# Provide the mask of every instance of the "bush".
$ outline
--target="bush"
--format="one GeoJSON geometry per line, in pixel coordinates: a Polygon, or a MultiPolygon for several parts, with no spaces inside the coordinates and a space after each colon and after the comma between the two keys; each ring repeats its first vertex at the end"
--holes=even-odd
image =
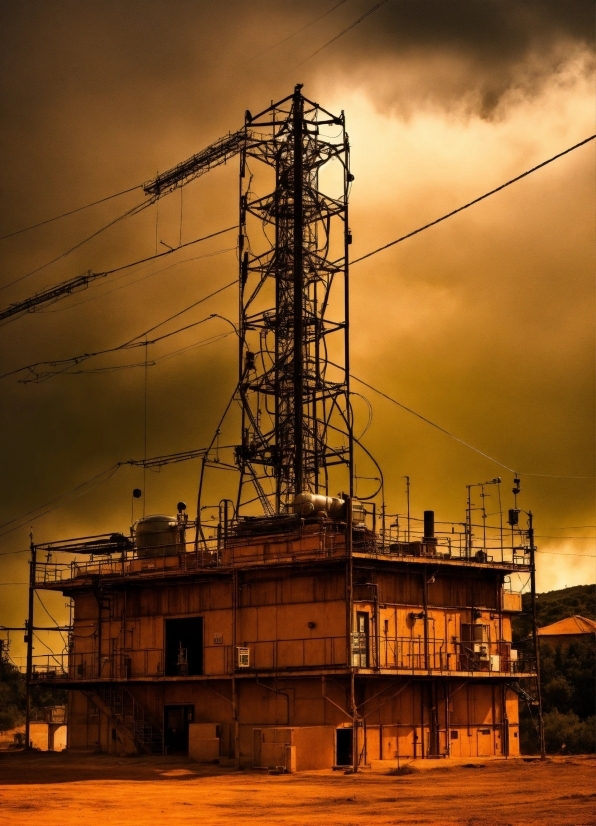
{"type": "Polygon", "coordinates": [[[0,711],[0,731],[6,731],[15,728],[19,721],[18,716],[15,709],[12,711],[0,711]]]}
{"type": "Polygon", "coordinates": [[[592,716],[583,721],[573,712],[562,713],[555,709],[544,715],[544,727],[546,751],[550,753],[569,753],[573,754],[592,753],[596,752],[596,718],[592,716]]]}

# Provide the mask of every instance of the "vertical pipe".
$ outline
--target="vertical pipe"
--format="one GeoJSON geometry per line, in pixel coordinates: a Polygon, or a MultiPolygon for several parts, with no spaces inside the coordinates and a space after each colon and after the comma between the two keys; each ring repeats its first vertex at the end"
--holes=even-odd
{"type": "Polygon", "coordinates": [[[236,676],[235,671],[236,667],[237,643],[237,616],[238,594],[238,571],[232,570],[232,664],[232,716],[234,731],[234,759],[236,768],[239,768],[239,731],[238,708],[238,702],[236,676]]]}
{"type": "Polygon", "coordinates": [[[546,759],[542,703],[540,670],[540,651],[537,630],[536,589],[535,566],[535,551],[533,521],[533,516],[531,510],[528,514],[528,532],[530,556],[531,608],[532,606],[532,628],[536,673],[536,681],[538,705],[538,714],[540,749],[541,759],[546,759]]]}
{"type": "Polygon", "coordinates": [[[293,251],[294,255],[293,266],[293,313],[294,335],[293,349],[294,371],[294,441],[295,445],[294,468],[294,491],[296,495],[302,491],[304,483],[304,444],[303,421],[304,386],[303,339],[304,328],[303,308],[303,145],[304,101],[299,83],[295,89],[293,100],[293,167],[293,251]]]}
{"type": "Polygon", "coordinates": [[[424,647],[424,667],[426,670],[430,670],[428,637],[428,593],[427,570],[426,566],[425,566],[422,573],[423,579],[423,629],[424,637],[423,641],[424,647]]]}
{"type": "Polygon", "coordinates": [[[36,548],[31,534],[31,543],[30,548],[31,552],[29,578],[28,607],[27,634],[26,686],[26,707],[25,730],[25,750],[31,749],[30,736],[31,708],[31,689],[33,665],[33,640],[34,618],[34,597],[36,562],[36,548]]]}

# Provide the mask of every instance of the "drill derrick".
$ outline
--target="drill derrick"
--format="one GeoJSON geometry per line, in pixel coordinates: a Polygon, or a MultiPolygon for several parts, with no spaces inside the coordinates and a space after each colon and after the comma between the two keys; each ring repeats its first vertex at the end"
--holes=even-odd
{"type": "Polygon", "coordinates": [[[246,112],[247,139],[241,155],[239,256],[240,262],[240,373],[239,392],[242,409],[242,442],[235,453],[241,476],[237,504],[239,513],[257,497],[267,514],[287,510],[296,495],[305,492],[329,494],[331,466],[344,465],[343,487],[352,490],[352,441],[349,397],[348,286],[348,246],[351,239],[348,228],[349,150],[343,113],[336,117],[303,96],[298,85],[293,95],[254,116],[246,112]],[[333,196],[321,190],[321,178],[335,190],[333,196]],[[260,194],[266,181],[273,181],[273,190],[260,194]],[[257,495],[251,498],[246,487],[251,484],[257,495]]]}

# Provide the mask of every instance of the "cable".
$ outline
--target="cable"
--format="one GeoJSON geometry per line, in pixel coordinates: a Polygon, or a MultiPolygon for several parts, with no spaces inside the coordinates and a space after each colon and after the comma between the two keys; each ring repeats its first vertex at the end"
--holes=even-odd
{"type": "Polygon", "coordinates": [[[4,310],[0,312],[0,321],[18,315],[35,312],[37,307],[46,304],[53,304],[58,300],[88,287],[90,283],[113,274],[154,260],[176,252],[182,248],[193,245],[230,231],[237,227],[230,227],[190,241],[180,247],[171,249],[115,268],[111,270],[94,273],[90,271],[86,274],[72,278],[47,288],[20,302],[16,302],[10,305],[4,310]]]}
{"type": "Polygon", "coordinates": [[[571,152],[596,138],[596,134],[587,138],[550,158],[492,190],[462,206],[431,222],[360,257],[350,262],[350,265],[354,265],[427,229],[466,209],[496,193],[527,176],[557,159],[571,152]]]}
{"type": "MultiPolygon", "coordinates": [[[[420,419],[456,441],[472,450],[487,459],[512,473],[526,476],[548,478],[579,479],[594,479],[594,476],[570,476],[527,473],[520,473],[468,443],[453,434],[444,428],[437,424],[383,392],[353,374],[349,374],[351,378],[367,387],[374,392],[420,419]]],[[[340,365],[330,362],[328,362],[337,368],[340,365]]]]}
{"type": "Polygon", "coordinates": [[[152,201],[141,202],[131,209],[111,221],[66,251],[55,258],[12,281],[0,287],[0,291],[14,285],[39,272],[54,263],[69,255],[113,225],[126,218],[135,214],[150,205],[152,201]]]}
{"type": "MultiPolygon", "coordinates": [[[[121,463],[117,463],[101,473],[61,495],[31,511],[24,515],[11,520],[0,527],[4,527],[19,521],[21,523],[0,534],[0,537],[6,536],[16,530],[20,529],[28,521],[34,521],[51,512],[61,506],[61,500],[75,492],[97,480],[96,484],[86,490],[84,490],[72,497],[69,501],[80,497],[104,482],[107,481],[119,470],[121,463]],[[30,515],[53,503],[58,503],[41,513],[33,516],[29,520],[30,515]]],[[[13,551],[2,555],[22,553],[27,551],[13,551]]]]}
{"type": "Polygon", "coordinates": [[[292,69],[294,69],[304,64],[341,37],[384,5],[389,0],[382,0],[351,24],[303,60],[296,64],[292,69]]]}
{"type": "Polygon", "coordinates": [[[341,0],[327,11],[321,15],[284,38],[269,46],[262,51],[256,54],[253,59],[255,59],[282,44],[321,20],[332,12],[341,5],[347,1],[345,0],[341,0]]]}
{"type": "MultiPolygon", "coordinates": [[[[42,381],[60,373],[77,364],[90,358],[129,348],[144,345],[137,340],[144,338],[150,333],[216,295],[233,286],[238,282],[233,281],[205,296],[187,307],[155,325],[149,329],[137,335],[131,339],[116,347],[59,360],[39,362],[24,366],[0,375],[0,379],[28,370],[34,373],[36,367],[66,365],[63,371],[56,371],[46,376],[37,378],[42,381]]],[[[211,316],[204,319],[154,339],[147,343],[151,344],[208,320],[211,316]]]]}
{"type": "Polygon", "coordinates": [[[129,188],[114,194],[95,201],[86,205],[69,211],[29,226],[6,234],[0,237],[0,241],[17,235],[50,223],[60,219],[82,211],[99,204],[136,190],[137,189],[142,189],[142,184],[129,188]]]}

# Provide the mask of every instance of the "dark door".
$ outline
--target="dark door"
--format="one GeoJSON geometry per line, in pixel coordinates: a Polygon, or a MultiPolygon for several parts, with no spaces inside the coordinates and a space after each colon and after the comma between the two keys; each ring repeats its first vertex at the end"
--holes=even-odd
{"type": "Polygon", "coordinates": [[[165,676],[189,676],[202,674],[203,668],[203,617],[189,617],[187,618],[169,619],[165,621],[165,676]]]}
{"type": "Polygon", "coordinates": [[[166,754],[188,754],[188,745],[189,723],[193,722],[194,718],[194,705],[172,705],[164,707],[164,738],[166,750],[166,754]]]}
{"type": "Polygon", "coordinates": [[[352,748],[353,740],[353,730],[350,728],[342,728],[336,730],[336,766],[351,766],[353,762],[352,748]]]}

